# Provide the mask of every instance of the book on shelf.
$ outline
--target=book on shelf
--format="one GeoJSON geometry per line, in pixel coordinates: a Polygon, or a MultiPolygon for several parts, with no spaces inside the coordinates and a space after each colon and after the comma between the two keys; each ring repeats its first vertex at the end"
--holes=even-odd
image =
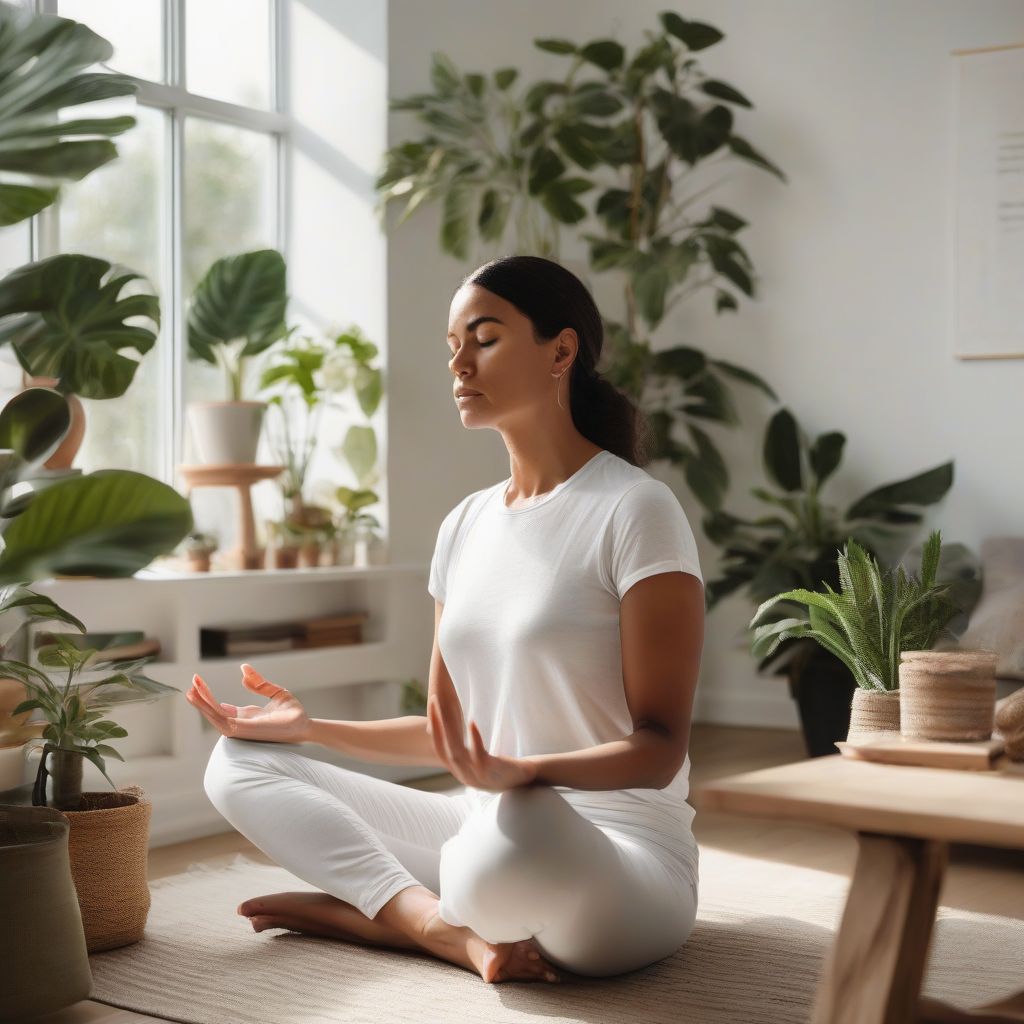
{"type": "Polygon", "coordinates": [[[281,622],[255,622],[249,621],[200,627],[200,657],[221,657],[299,649],[305,649],[361,643],[362,624],[368,617],[366,612],[343,615],[322,616],[309,619],[281,622]]]}
{"type": "Polygon", "coordinates": [[[79,650],[96,649],[96,653],[83,663],[83,668],[88,668],[98,663],[105,662],[130,661],[146,657],[156,657],[161,651],[161,644],[158,639],[146,636],[142,631],[131,631],[116,633],[58,633],[39,631],[34,635],[34,648],[37,653],[40,648],[56,643],[57,637],[71,643],[79,650]]]}

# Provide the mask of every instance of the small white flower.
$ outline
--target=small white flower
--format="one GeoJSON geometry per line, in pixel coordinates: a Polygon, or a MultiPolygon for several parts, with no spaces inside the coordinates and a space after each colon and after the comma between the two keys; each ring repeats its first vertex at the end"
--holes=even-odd
{"type": "Polygon", "coordinates": [[[349,350],[344,348],[339,348],[328,352],[323,361],[320,371],[324,389],[331,392],[342,392],[348,390],[354,382],[356,371],[356,364],[349,350]]]}

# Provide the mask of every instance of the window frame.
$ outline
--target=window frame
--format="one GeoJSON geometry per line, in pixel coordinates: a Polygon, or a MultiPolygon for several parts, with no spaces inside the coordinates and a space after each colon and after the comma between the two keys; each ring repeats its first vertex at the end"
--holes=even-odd
{"type": "MultiPolygon", "coordinates": [[[[164,161],[161,178],[161,280],[153,282],[161,299],[161,340],[147,357],[160,359],[160,379],[170,382],[170,400],[159,403],[160,436],[166,438],[151,474],[172,486],[177,486],[177,469],[182,461],[184,447],[186,338],[182,240],[184,230],[185,118],[193,116],[271,136],[274,207],[273,244],[288,261],[292,223],[291,175],[294,131],[289,92],[289,0],[269,0],[270,27],[270,110],[248,107],[188,92],[186,69],[186,0],[160,0],[163,32],[162,49],[163,84],[130,76],[137,84],[136,104],[164,112],[164,161]]],[[[30,262],[60,253],[59,202],[30,219],[30,262]]],[[[30,0],[38,13],[59,14],[59,0],[30,0]]]]}

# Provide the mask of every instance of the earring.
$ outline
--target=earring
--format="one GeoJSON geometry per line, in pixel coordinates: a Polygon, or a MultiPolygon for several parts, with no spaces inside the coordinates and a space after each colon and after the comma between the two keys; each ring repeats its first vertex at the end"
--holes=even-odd
{"type": "Polygon", "coordinates": [[[566,410],[565,407],[561,404],[560,397],[560,385],[562,377],[564,377],[567,370],[564,370],[561,374],[557,375],[558,384],[556,386],[556,401],[560,409],[566,410]]]}

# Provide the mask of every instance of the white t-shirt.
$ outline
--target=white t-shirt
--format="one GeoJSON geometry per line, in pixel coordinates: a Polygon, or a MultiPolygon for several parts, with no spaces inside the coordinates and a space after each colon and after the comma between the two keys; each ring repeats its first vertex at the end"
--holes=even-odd
{"type": "MultiPolygon", "coordinates": [[[[442,520],[430,569],[428,592],[444,604],[438,631],[439,648],[458,695],[466,723],[476,721],[488,752],[516,757],[576,750],[624,738],[634,731],[624,691],[619,626],[619,600],[633,584],[652,574],[679,570],[702,578],[694,535],[685,514],[670,488],[636,465],[604,449],[571,476],[523,508],[507,508],[504,496],[512,478],[468,495],[442,520]]],[[[584,790],[554,786],[580,813],[643,841],[676,867],[682,858],[696,879],[699,852],[690,827],[695,812],[689,804],[689,755],[673,780],[665,789],[584,790]]],[[[497,793],[475,790],[481,800],[497,793]]]]}

